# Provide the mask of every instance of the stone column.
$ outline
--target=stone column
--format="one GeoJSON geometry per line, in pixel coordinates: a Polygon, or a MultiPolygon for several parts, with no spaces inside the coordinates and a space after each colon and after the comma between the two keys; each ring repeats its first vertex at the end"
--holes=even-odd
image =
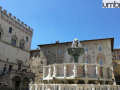
{"type": "Polygon", "coordinates": [[[110,90],[109,86],[107,86],[107,90],[110,90]]]}
{"type": "Polygon", "coordinates": [[[93,84],[92,86],[92,90],[95,90],[95,86],[93,84]]]}
{"type": "Polygon", "coordinates": [[[97,64],[95,68],[96,70],[96,77],[100,78],[99,77],[99,71],[98,66],[97,64]]]}
{"type": "Polygon", "coordinates": [[[86,79],[87,77],[87,65],[85,63],[84,69],[86,79]]]}
{"type": "Polygon", "coordinates": [[[51,66],[49,64],[49,77],[51,77],[51,66]]]}
{"type": "Polygon", "coordinates": [[[38,85],[36,83],[35,88],[35,90],[38,90],[38,85]]]}
{"type": "Polygon", "coordinates": [[[34,85],[29,84],[29,90],[32,90],[33,86],[34,85]]]}
{"type": "Polygon", "coordinates": [[[67,77],[67,66],[68,65],[64,64],[64,77],[67,77]]]}
{"type": "Polygon", "coordinates": [[[75,63],[74,66],[74,77],[77,77],[77,67],[75,63]]]}
{"type": "Polygon", "coordinates": [[[59,86],[59,90],[62,90],[62,87],[64,86],[60,85],[59,86]]]}
{"type": "Polygon", "coordinates": [[[54,65],[54,77],[58,76],[57,75],[57,65],[54,65]]]}
{"type": "Polygon", "coordinates": [[[43,78],[45,78],[45,73],[46,69],[43,65],[43,78]]]}

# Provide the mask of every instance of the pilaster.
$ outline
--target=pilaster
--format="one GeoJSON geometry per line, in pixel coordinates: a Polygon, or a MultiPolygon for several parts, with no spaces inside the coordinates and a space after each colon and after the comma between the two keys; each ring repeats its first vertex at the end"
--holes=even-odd
{"type": "Polygon", "coordinates": [[[43,78],[45,78],[45,73],[46,69],[47,68],[43,67],[43,78]]]}
{"type": "Polygon", "coordinates": [[[74,77],[77,77],[77,67],[75,63],[74,66],[74,77]]]}
{"type": "Polygon", "coordinates": [[[86,64],[84,65],[85,77],[87,78],[88,77],[87,74],[87,65],[86,64]]]}
{"type": "Polygon", "coordinates": [[[67,75],[67,66],[68,65],[64,64],[64,77],[68,76],[67,75]]]}
{"type": "Polygon", "coordinates": [[[58,76],[57,75],[57,65],[54,65],[54,77],[58,76]]]}
{"type": "Polygon", "coordinates": [[[51,77],[51,66],[49,66],[49,77],[51,77]]]}

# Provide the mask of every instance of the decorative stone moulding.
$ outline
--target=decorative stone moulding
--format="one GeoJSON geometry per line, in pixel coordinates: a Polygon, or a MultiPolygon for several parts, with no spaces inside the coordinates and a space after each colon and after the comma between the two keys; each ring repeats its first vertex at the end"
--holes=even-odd
{"type": "Polygon", "coordinates": [[[29,84],[29,90],[120,90],[120,86],[116,85],[102,85],[88,84],[29,84]]]}
{"type": "Polygon", "coordinates": [[[112,71],[111,67],[97,64],[93,64],[79,63],[65,63],[63,64],[55,64],[47,66],[43,66],[43,81],[54,80],[54,79],[57,80],[75,80],[73,79],[78,80],[93,80],[108,81],[112,81],[112,71]]]}

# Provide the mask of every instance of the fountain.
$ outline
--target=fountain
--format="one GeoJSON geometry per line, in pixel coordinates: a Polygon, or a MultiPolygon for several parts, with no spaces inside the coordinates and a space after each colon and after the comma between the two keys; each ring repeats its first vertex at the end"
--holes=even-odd
{"type": "Polygon", "coordinates": [[[71,47],[67,49],[69,55],[73,56],[74,58],[74,63],[71,63],[55,64],[47,66],[43,66],[43,83],[31,84],[33,83],[29,84],[29,86],[30,90],[96,90],[120,90],[120,86],[114,85],[113,84],[112,76],[113,68],[114,67],[109,66],[96,64],[78,63],[78,57],[83,54],[84,54],[85,50],[84,49],[80,43],[78,39],[74,39],[74,40],[71,47]]]}
{"type": "Polygon", "coordinates": [[[74,58],[74,63],[78,63],[78,57],[84,53],[84,49],[80,43],[78,39],[74,39],[73,43],[72,44],[71,48],[68,48],[67,50],[69,55],[73,56],[74,58]]]}

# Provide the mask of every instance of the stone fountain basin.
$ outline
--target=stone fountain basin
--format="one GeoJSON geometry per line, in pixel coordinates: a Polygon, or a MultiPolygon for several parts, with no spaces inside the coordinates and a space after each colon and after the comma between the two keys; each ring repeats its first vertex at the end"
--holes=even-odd
{"type": "Polygon", "coordinates": [[[83,47],[79,47],[77,48],[71,48],[67,49],[69,55],[74,56],[78,56],[82,55],[85,51],[83,47]]]}

